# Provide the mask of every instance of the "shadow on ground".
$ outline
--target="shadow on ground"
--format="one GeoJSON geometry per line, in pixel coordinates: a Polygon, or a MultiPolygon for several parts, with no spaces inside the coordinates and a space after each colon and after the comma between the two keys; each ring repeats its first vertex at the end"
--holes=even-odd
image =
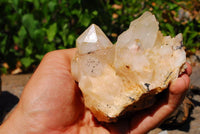
{"type": "MultiPolygon", "coordinates": [[[[180,123],[180,125],[177,121],[177,120],[176,120],[175,124],[174,122],[168,125],[165,124],[160,126],[161,129],[164,130],[178,130],[184,132],[189,133],[191,128],[191,122],[195,120],[195,118],[191,116],[193,114],[195,106],[196,107],[200,107],[200,102],[197,98],[193,97],[191,100],[192,104],[193,102],[193,107],[194,108],[190,109],[188,118],[187,119],[184,123],[180,123]]],[[[195,96],[200,95],[200,90],[198,89],[199,90],[194,90],[193,88],[192,93],[193,91],[193,96],[195,95],[197,95],[195,96]]],[[[185,113],[180,113],[176,115],[176,118],[176,119],[180,118],[177,115],[183,114],[185,113]]],[[[179,112],[181,112],[180,110],[179,112]]]]}
{"type": "Polygon", "coordinates": [[[2,124],[3,120],[7,113],[9,113],[16,104],[18,103],[19,99],[18,97],[14,95],[7,91],[3,91],[0,95],[0,124],[2,124]]]}
{"type": "Polygon", "coordinates": [[[193,122],[194,118],[190,116],[187,120],[185,120],[187,121],[182,124],[176,125],[170,124],[172,125],[162,125],[159,127],[163,130],[177,130],[187,132],[189,132],[190,128],[190,124],[192,120],[193,122]]]}

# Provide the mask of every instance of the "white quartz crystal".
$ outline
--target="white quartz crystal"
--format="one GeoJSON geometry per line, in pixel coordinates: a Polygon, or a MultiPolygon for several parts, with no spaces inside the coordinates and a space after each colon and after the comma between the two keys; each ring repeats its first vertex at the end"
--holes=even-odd
{"type": "Polygon", "coordinates": [[[182,43],[182,35],[178,33],[177,37],[163,36],[159,29],[158,23],[154,15],[149,12],[145,12],[141,17],[131,22],[129,29],[119,35],[116,45],[112,44],[99,27],[93,24],[77,39],[77,45],[78,51],[73,60],[71,70],[75,79],[79,84],[79,86],[83,94],[85,104],[99,121],[109,122],[116,121],[118,117],[123,115],[128,111],[134,111],[146,108],[152,105],[155,101],[154,96],[168,87],[169,83],[178,77],[180,73],[184,70],[186,59],[186,55],[182,43]]]}
{"type": "Polygon", "coordinates": [[[76,42],[80,54],[85,54],[89,52],[92,52],[97,50],[104,49],[113,45],[112,44],[110,41],[103,32],[97,25],[93,24],[79,37],[78,38],[76,42]]]}

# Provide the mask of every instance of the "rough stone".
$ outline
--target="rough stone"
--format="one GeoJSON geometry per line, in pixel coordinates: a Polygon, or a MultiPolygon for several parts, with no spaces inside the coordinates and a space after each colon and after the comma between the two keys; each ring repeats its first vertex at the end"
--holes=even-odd
{"type": "Polygon", "coordinates": [[[172,38],[169,36],[163,36],[159,30],[158,23],[154,15],[149,12],[145,12],[141,17],[131,22],[129,29],[124,32],[118,37],[116,45],[112,45],[109,40],[99,28],[93,24],[77,39],[77,44],[78,52],[72,62],[72,68],[71,66],[72,74],[78,83],[79,81],[79,86],[83,94],[86,107],[88,107],[99,121],[110,122],[115,121],[118,117],[123,115],[127,112],[139,110],[152,106],[155,100],[154,96],[168,87],[168,84],[175,79],[185,70],[186,54],[183,48],[182,39],[182,34],[178,34],[176,37],[172,38]]]}

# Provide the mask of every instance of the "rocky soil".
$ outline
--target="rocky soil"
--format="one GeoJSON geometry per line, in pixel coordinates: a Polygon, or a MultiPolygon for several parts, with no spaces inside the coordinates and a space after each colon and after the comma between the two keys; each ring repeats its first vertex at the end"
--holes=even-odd
{"type": "MultiPolygon", "coordinates": [[[[190,89],[193,95],[192,101],[195,107],[191,110],[190,115],[186,122],[180,125],[176,126],[165,127],[157,128],[148,133],[151,134],[199,134],[200,132],[200,51],[197,51],[195,55],[191,55],[188,59],[188,62],[192,65],[193,69],[193,72],[191,76],[191,82],[190,89]]],[[[0,94],[0,124],[2,123],[3,119],[10,110],[18,103],[19,99],[24,87],[30,78],[32,74],[23,74],[19,75],[9,75],[3,76],[1,77],[2,81],[2,91],[0,94]]]]}

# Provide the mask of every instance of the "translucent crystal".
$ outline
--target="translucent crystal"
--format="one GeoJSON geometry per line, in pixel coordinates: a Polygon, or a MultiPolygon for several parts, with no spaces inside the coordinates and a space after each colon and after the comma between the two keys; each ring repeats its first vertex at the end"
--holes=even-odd
{"type": "Polygon", "coordinates": [[[93,24],[80,36],[79,36],[76,42],[77,46],[78,49],[80,54],[84,54],[88,53],[101,49],[106,49],[107,47],[111,47],[112,45],[112,43],[110,41],[103,32],[97,25],[93,24]]]}
{"type": "Polygon", "coordinates": [[[77,43],[78,51],[72,62],[71,67],[72,74],[77,82],[79,82],[79,86],[83,94],[85,104],[99,121],[109,122],[116,121],[118,116],[123,116],[126,112],[140,110],[151,106],[155,100],[154,96],[168,87],[169,83],[178,77],[178,76],[184,69],[184,65],[186,60],[186,56],[182,42],[182,35],[180,34],[173,38],[169,36],[163,36],[158,27],[158,23],[153,15],[149,12],[145,12],[142,16],[132,22],[131,23],[129,29],[121,34],[114,46],[100,29],[100,28],[93,24],[77,39],[77,43]]]}
{"type": "Polygon", "coordinates": [[[128,45],[126,44],[131,44],[136,40],[140,40],[140,44],[142,47],[143,48],[152,48],[154,44],[157,37],[157,33],[159,29],[158,24],[154,15],[153,15],[149,12],[145,12],[141,17],[131,22],[129,29],[121,34],[118,38],[116,45],[118,45],[115,47],[125,47],[128,45]],[[151,40],[150,42],[148,41],[151,40]]]}

